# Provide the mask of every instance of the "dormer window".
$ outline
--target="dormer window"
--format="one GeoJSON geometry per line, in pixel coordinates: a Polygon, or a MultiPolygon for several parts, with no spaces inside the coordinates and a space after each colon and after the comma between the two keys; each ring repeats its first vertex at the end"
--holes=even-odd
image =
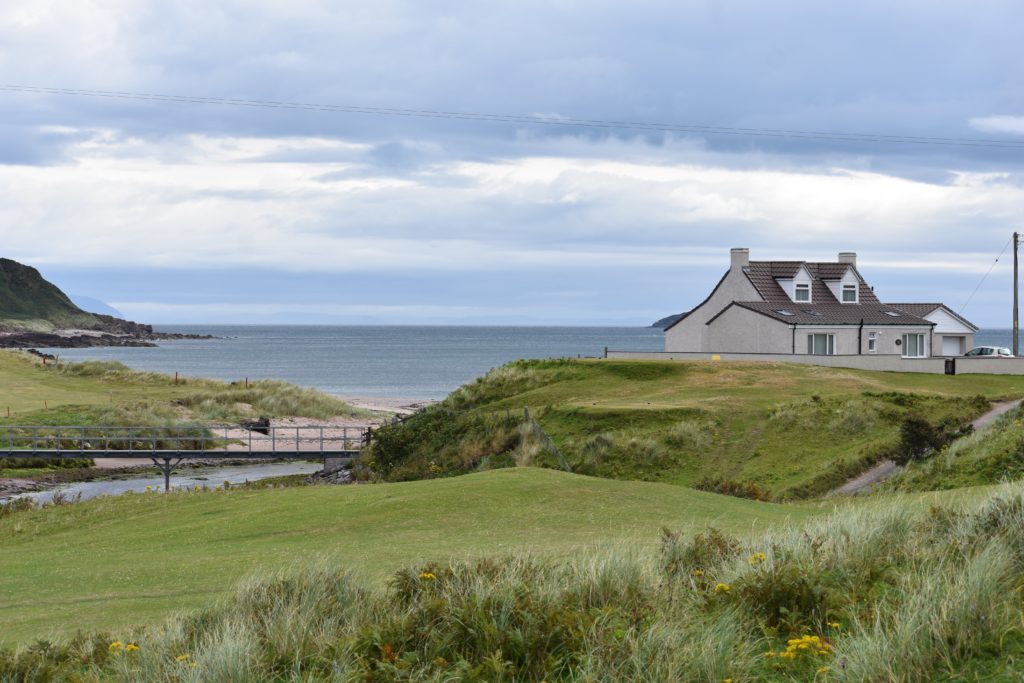
{"type": "Polygon", "coordinates": [[[842,303],[858,303],[858,286],[854,284],[844,284],[842,287],[842,303]]]}
{"type": "Polygon", "coordinates": [[[799,302],[810,302],[811,298],[810,283],[796,283],[794,291],[794,301],[799,302]]]}

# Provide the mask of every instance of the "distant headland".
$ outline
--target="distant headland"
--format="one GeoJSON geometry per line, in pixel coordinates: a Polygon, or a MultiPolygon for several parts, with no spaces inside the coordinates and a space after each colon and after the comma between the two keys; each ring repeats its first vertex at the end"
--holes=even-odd
{"type": "Polygon", "coordinates": [[[0,258],[0,348],[22,348],[33,347],[56,348],[73,348],[103,346],[155,346],[156,340],[210,338],[206,335],[198,335],[154,332],[151,325],[137,323],[109,315],[88,312],[76,306],[63,291],[43,277],[37,269],[6,258],[0,258]]]}

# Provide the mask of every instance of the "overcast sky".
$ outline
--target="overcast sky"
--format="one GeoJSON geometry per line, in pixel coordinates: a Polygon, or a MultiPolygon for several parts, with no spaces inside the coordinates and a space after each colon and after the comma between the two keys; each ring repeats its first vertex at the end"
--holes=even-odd
{"type": "MultiPolygon", "coordinates": [[[[109,302],[134,319],[147,322],[220,322],[642,324],[700,303],[728,265],[728,248],[746,245],[754,259],[834,259],[837,251],[858,251],[861,271],[884,301],[943,301],[959,311],[1014,230],[1024,229],[1024,149],[681,133],[63,96],[0,91],[0,254],[35,266],[63,289],[109,302]]],[[[729,2],[561,0],[457,1],[178,0],[168,3],[115,0],[12,0],[0,4],[0,83],[6,84],[459,112],[1024,142],[1024,2],[729,2]]],[[[963,313],[983,326],[1009,326],[1012,294],[1008,251],[963,313]]]]}

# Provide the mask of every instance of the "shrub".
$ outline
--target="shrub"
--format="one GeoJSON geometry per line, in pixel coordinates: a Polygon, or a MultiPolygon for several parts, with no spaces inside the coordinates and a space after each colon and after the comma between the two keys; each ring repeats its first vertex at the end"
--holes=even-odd
{"type": "Polygon", "coordinates": [[[693,483],[694,489],[754,500],[765,501],[771,500],[771,494],[754,481],[740,482],[716,478],[705,478],[693,483]]]}
{"type": "Polygon", "coordinates": [[[895,460],[900,464],[922,459],[945,444],[946,439],[941,429],[934,426],[926,420],[916,415],[908,415],[900,426],[900,443],[895,460]]]}
{"type": "Polygon", "coordinates": [[[719,529],[712,527],[705,532],[696,534],[688,542],[682,533],[672,531],[666,528],[662,528],[660,565],[663,573],[673,579],[683,576],[693,576],[695,571],[701,576],[713,571],[739,554],[741,545],[738,540],[724,533],[719,529]]]}
{"type": "Polygon", "coordinates": [[[681,420],[673,425],[666,434],[665,441],[670,446],[688,451],[703,451],[712,444],[712,433],[707,425],[695,420],[681,420]]]}

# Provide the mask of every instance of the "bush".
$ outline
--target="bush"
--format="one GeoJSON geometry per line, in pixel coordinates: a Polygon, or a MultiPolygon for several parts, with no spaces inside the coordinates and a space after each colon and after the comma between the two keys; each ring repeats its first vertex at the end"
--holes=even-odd
{"type": "Polygon", "coordinates": [[[700,490],[754,500],[765,501],[771,500],[771,494],[755,482],[740,482],[716,478],[704,478],[694,483],[693,488],[700,490]]]}
{"type": "Polygon", "coordinates": [[[894,459],[899,464],[905,464],[914,460],[920,460],[945,445],[946,439],[942,430],[934,426],[924,419],[915,415],[908,415],[900,426],[900,441],[899,448],[894,459]]]}
{"type": "Polygon", "coordinates": [[[693,576],[695,572],[700,572],[700,577],[719,568],[726,562],[740,554],[740,544],[738,540],[724,533],[719,529],[712,527],[705,532],[696,534],[688,542],[684,535],[666,528],[662,529],[660,565],[663,573],[673,580],[682,576],[693,576]]]}

